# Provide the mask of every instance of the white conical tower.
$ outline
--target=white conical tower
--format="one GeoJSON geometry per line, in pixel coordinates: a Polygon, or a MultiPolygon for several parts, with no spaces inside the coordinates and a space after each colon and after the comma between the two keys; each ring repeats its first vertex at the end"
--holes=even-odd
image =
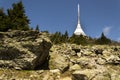
{"type": "Polygon", "coordinates": [[[75,35],[81,35],[86,36],[86,35],[82,29],[80,22],[80,14],[79,3],[78,5],[78,22],[77,27],[74,32],[75,35]]]}

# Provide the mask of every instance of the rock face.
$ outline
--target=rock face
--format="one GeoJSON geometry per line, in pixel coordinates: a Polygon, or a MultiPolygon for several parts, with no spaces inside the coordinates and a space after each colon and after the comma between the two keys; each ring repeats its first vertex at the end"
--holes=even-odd
{"type": "Polygon", "coordinates": [[[50,49],[52,45],[49,39],[47,34],[43,33],[41,33],[34,31],[12,31],[10,32],[0,32],[0,67],[5,68],[23,69],[33,69],[44,68],[42,67],[46,68],[48,68],[44,66],[48,64],[47,63],[49,58],[49,49],[50,49]]]}

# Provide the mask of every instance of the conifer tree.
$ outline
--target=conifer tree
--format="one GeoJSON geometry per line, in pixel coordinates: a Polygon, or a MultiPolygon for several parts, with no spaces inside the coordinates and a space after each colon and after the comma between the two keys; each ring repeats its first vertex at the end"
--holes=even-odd
{"type": "Polygon", "coordinates": [[[39,32],[39,25],[37,25],[35,30],[39,32]]]}
{"type": "Polygon", "coordinates": [[[61,38],[61,42],[64,43],[66,43],[68,40],[68,32],[66,30],[64,34],[62,34],[61,38]]]}
{"type": "Polygon", "coordinates": [[[15,2],[12,6],[12,9],[8,9],[7,12],[8,12],[8,16],[9,24],[10,28],[15,29],[24,30],[28,30],[29,29],[29,25],[27,24],[29,24],[29,20],[25,14],[25,12],[22,1],[19,2],[15,4],[15,2]]]}
{"type": "Polygon", "coordinates": [[[106,37],[102,31],[101,37],[96,40],[96,44],[102,44],[100,45],[106,44],[110,44],[111,42],[111,40],[106,37]]]}
{"type": "Polygon", "coordinates": [[[6,25],[7,20],[6,22],[7,19],[7,16],[4,12],[3,8],[0,8],[0,31],[6,31],[8,27],[6,25]]]}
{"type": "Polygon", "coordinates": [[[68,33],[69,32],[65,31],[65,39],[67,40],[69,38],[68,33]]]}

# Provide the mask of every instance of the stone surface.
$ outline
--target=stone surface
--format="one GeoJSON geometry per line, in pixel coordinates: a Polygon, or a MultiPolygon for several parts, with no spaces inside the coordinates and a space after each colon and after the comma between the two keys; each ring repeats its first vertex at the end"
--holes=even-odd
{"type": "Polygon", "coordinates": [[[48,59],[49,55],[49,49],[50,49],[52,45],[49,39],[45,33],[39,33],[35,31],[14,31],[10,32],[0,32],[0,36],[3,36],[0,39],[1,44],[0,47],[0,67],[5,68],[6,66],[6,68],[23,69],[33,69],[42,68],[44,64],[48,59]]]}

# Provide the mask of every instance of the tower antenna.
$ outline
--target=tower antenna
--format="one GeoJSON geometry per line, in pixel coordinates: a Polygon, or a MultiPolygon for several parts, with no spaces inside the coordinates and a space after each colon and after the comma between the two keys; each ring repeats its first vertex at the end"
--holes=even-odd
{"type": "Polygon", "coordinates": [[[78,3],[78,24],[80,24],[80,7],[78,3]]]}

